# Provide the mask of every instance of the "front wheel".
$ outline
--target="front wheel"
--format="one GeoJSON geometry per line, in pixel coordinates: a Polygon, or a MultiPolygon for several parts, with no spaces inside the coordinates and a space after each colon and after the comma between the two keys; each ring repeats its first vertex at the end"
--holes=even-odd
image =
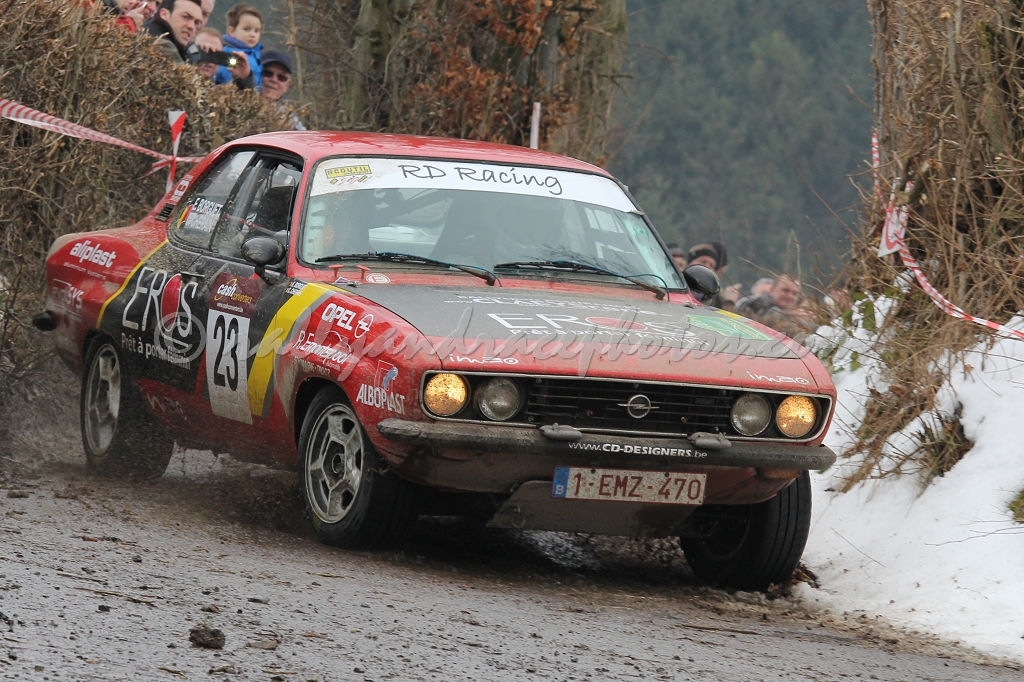
{"type": "Polygon", "coordinates": [[[416,492],[414,487],[391,472],[377,454],[343,393],[334,387],[323,389],[315,396],[304,418],[299,440],[301,486],[306,508],[318,537],[325,543],[346,548],[373,547],[400,539],[411,526],[417,515],[416,492]]]}
{"type": "Polygon", "coordinates": [[[92,342],[87,353],[80,398],[80,420],[83,444],[89,468],[103,475],[144,479],[158,478],[164,473],[173,453],[173,441],[145,410],[140,393],[131,380],[120,353],[109,339],[101,338],[92,342]]]}
{"type": "Polygon", "coordinates": [[[770,500],[752,505],[716,507],[708,513],[697,512],[706,531],[697,538],[683,537],[681,543],[687,562],[698,577],[714,585],[741,590],[763,590],[774,584],[782,584],[789,580],[802,555],[808,535],[811,515],[811,489],[809,475],[806,471],[770,500]]]}

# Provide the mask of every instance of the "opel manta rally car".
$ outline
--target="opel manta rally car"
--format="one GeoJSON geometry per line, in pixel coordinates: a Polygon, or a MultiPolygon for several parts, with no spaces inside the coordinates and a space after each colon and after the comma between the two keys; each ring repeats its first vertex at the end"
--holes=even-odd
{"type": "Polygon", "coordinates": [[[712,272],[697,265],[680,274],[656,232],[621,183],[596,166],[546,152],[470,141],[338,132],[287,132],[254,136],[228,143],[197,164],[139,224],[61,237],[47,258],[46,307],[34,324],[50,332],[61,357],[81,375],[81,428],[88,466],[103,474],[150,478],[163,474],[175,443],[297,469],[307,512],[321,540],[350,548],[397,540],[437,498],[462,511],[485,509],[490,526],[640,536],[677,536],[695,573],[728,588],[757,589],[788,579],[804,550],[811,509],[808,470],[829,467],[836,456],[821,444],[835,405],[835,390],[823,366],[800,345],[744,318],[698,303],[719,286],[712,272]]]}

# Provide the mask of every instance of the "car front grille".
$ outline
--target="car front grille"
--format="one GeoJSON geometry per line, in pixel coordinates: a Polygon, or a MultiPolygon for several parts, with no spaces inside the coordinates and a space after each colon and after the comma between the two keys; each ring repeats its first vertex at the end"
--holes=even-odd
{"type": "Polygon", "coordinates": [[[731,434],[730,411],[737,392],[724,389],[687,385],[541,377],[526,381],[527,395],[524,420],[533,424],[557,423],[585,430],[679,435],[700,432],[731,434]],[[648,400],[652,408],[644,414],[642,408],[648,400]],[[630,415],[631,404],[634,414],[630,415]]]}

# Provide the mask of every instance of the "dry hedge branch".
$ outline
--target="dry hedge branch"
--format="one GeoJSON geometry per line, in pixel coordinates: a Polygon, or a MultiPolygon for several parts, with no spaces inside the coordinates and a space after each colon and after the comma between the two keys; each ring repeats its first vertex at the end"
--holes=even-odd
{"type": "MultiPolygon", "coordinates": [[[[91,14],[74,2],[56,3],[46,0],[6,0],[0,3],[0,96],[157,152],[171,153],[171,142],[167,111],[181,109],[189,115],[178,152],[184,156],[201,155],[240,135],[290,127],[280,112],[254,91],[239,92],[232,86],[208,87],[191,66],[172,66],[151,50],[151,36],[131,34],[99,13],[100,2],[91,14]]],[[[0,395],[9,395],[8,386],[34,366],[41,345],[37,334],[28,324],[32,314],[41,311],[41,280],[43,260],[50,243],[61,234],[131,223],[144,215],[165,191],[166,171],[150,174],[151,158],[136,152],[91,141],[79,140],[7,120],[0,120],[0,273],[10,285],[0,295],[0,395]]]]}
{"type": "MultiPolygon", "coordinates": [[[[1002,323],[1024,310],[1024,106],[1024,3],[1015,0],[933,2],[929,0],[868,0],[875,41],[873,61],[876,75],[875,117],[881,150],[876,192],[865,199],[866,227],[856,251],[856,289],[897,298],[897,304],[880,327],[878,354],[883,358],[889,392],[876,395],[870,402],[858,443],[847,455],[864,457],[856,479],[884,471],[884,440],[932,409],[937,389],[949,373],[942,360],[978,342],[988,334],[983,328],[943,314],[917,287],[894,287],[904,270],[897,256],[877,257],[876,253],[891,189],[896,188],[897,203],[910,207],[906,242],[931,283],[951,301],[974,316],[1002,323]]],[[[930,434],[921,432],[915,457],[926,458],[930,434]]]]}

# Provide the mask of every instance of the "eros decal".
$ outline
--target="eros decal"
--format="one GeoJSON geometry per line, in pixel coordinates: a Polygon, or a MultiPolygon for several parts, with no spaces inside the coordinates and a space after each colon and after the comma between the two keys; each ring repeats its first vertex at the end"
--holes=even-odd
{"type": "Polygon", "coordinates": [[[129,284],[130,295],[122,313],[122,348],[128,352],[161,361],[177,367],[188,369],[203,347],[203,330],[195,324],[193,311],[197,309],[197,297],[198,285],[195,281],[186,281],[179,274],[144,266],[136,273],[133,283],[129,284]]]}

